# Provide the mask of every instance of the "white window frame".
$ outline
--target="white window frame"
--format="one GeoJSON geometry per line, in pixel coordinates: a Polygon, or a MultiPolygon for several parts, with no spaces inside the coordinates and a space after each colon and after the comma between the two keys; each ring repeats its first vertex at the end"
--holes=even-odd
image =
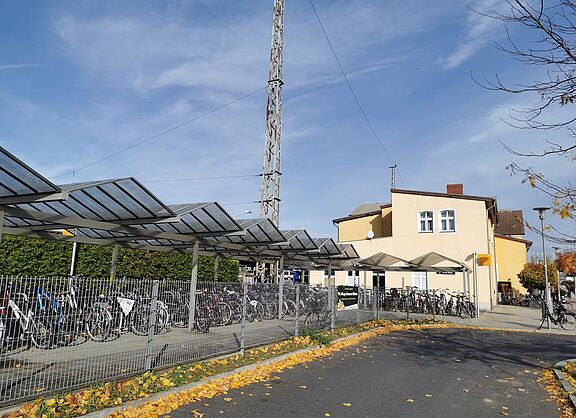
{"type": "Polygon", "coordinates": [[[412,271],[412,285],[418,287],[418,290],[425,290],[427,289],[429,284],[428,279],[429,281],[429,276],[427,272],[418,271],[414,271],[413,273],[412,271]],[[424,287],[421,287],[422,283],[424,283],[424,287]]]}
{"type": "Polygon", "coordinates": [[[424,210],[418,212],[418,217],[417,221],[418,225],[418,232],[421,233],[434,233],[434,211],[432,210],[424,210]],[[422,230],[422,226],[421,221],[425,219],[427,226],[428,224],[431,226],[431,230],[425,230],[427,229],[422,230]],[[430,213],[432,217],[423,219],[422,220],[421,215],[424,213],[430,213]]]}
{"type": "Polygon", "coordinates": [[[347,271],[347,286],[358,286],[360,282],[360,272],[357,270],[350,270],[352,271],[347,271]],[[353,281],[352,282],[352,283],[349,282],[353,281]]]}
{"type": "Polygon", "coordinates": [[[439,211],[439,232],[444,233],[452,233],[456,232],[456,210],[452,209],[443,209],[439,211]],[[442,221],[445,220],[447,221],[447,225],[448,227],[448,222],[450,219],[450,217],[444,217],[443,218],[442,213],[446,211],[452,211],[453,213],[454,228],[452,229],[448,229],[444,230],[442,227],[442,221]]]}

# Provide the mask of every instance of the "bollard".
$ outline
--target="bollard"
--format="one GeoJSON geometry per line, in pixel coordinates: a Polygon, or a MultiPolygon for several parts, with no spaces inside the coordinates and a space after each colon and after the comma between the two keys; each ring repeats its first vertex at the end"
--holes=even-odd
{"type": "Polygon", "coordinates": [[[148,325],[148,334],[146,350],[146,362],[145,367],[148,372],[152,369],[152,347],[154,332],[156,324],[157,318],[157,304],[159,285],[159,281],[155,280],[153,283],[152,292],[149,312],[148,325]]]}
{"type": "Polygon", "coordinates": [[[295,336],[299,336],[299,317],[300,311],[299,313],[300,307],[300,284],[296,284],[296,288],[295,290],[296,294],[295,296],[296,300],[295,319],[295,336]]]}

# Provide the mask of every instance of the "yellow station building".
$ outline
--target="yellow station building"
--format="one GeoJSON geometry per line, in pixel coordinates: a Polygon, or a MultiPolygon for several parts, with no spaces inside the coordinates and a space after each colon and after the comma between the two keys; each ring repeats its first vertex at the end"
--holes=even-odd
{"type": "MultiPolygon", "coordinates": [[[[484,254],[489,261],[477,268],[478,292],[478,302],[481,309],[490,309],[498,302],[498,291],[503,289],[501,282],[521,291],[516,276],[526,261],[526,253],[530,243],[523,239],[524,230],[513,222],[519,211],[498,211],[496,198],[465,195],[461,184],[448,185],[445,193],[391,189],[391,203],[376,203],[362,204],[348,215],[333,221],[338,230],[338,242],[352,244],[363,260],[381,252],[407,261],[424,260],[434,265],[434,271],[386,271],[385,278],[373,271],[336,271],[335,276],[336,285],[366,285],[369,289],[379,278],[381,287],[398,287],[415,286],[421,289],[445,289],[475,293],[471,277],[475,254],[484,254]],[[461,266],[469,272],[442,271],[442,267],[461,266]],[[499,227],[501,218],[506,220],[506,228],[499,227]]],[[[310,284],[327,284],[327,276],[325,271],[310,271],[310,284]]]]}

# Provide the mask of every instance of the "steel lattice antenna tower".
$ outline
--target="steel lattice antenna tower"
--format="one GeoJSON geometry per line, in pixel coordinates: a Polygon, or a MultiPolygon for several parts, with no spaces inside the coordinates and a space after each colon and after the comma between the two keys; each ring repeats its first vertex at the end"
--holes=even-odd
{"type": "Polygon", "coordinates": [[[394,165],[389,167],[391,171],[391,189],[395,189],[396,185],[396,169],[397,165],[395,163],[394,165]]]}
{"type": "Polygon", "coordinates": [[[284,27],[284,0],[274,0],[272,40],[270,55],[267,105],[266,116],[266,138],[262,176],[262,185],[260,201],[260,216],[270,219],[275,225],[279,225],[280,195],[281,155],[282,111],[283,61],[284,27]]]}

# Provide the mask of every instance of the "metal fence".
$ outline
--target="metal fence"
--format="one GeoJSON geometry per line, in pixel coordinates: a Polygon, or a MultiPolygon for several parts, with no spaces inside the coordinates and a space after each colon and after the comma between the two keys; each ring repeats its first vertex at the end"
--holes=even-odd
{"type": "Polygon", "coordinates": [[[0,407],[53,393],[83,387],[99,382],[123,379],[143,372],[243,350],[247,348],[323,329],[370,320],[375,317],[374,292],[364,289],[359,290],[360,303],[352,309],[343,310],[335,288],[300,285],[284,287],[280,296],[278,284],[216,283],[198,283],[193,294],[190,281],[118,279],[112,282],[100,279],[57,277],[50,278],[0,277],[0,407]]]}

